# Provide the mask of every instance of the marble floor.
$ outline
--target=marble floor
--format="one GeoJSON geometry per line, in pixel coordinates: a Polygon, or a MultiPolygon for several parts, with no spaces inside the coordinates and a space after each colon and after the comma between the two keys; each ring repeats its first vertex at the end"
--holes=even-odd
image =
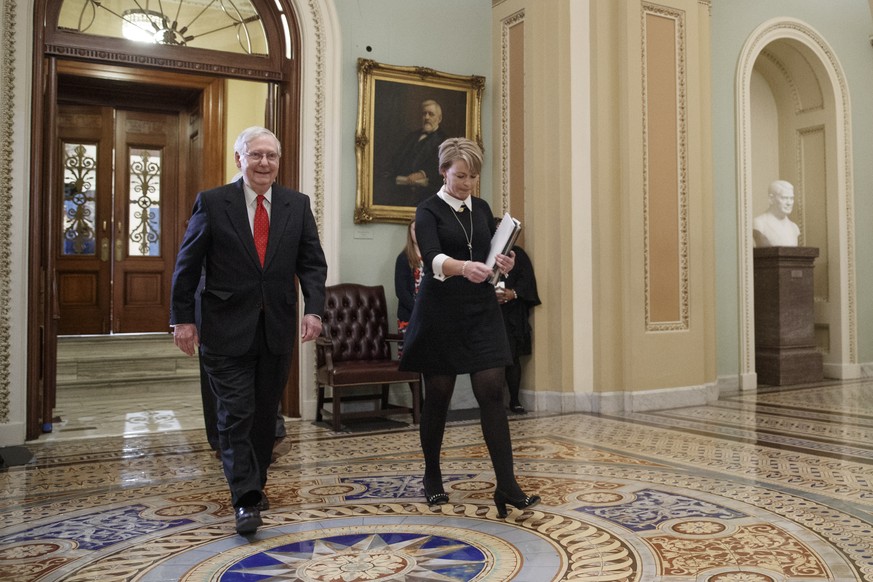
{"type": "MultiPolygon", "coordinates": [[[[522,487],[543,497],[541,505],[499,519],[492,501],[494,478],[476,420],[454,421],[446,433],[443,468],[451,503],[434,509],[424,503],[421,487],[422,461],[415,426],[334,433],[326,426],[291,419],[266,489],[273,507],[265,513],[265,526],[248,538],[236,535],[224,478],[200,427],[173,419],[175,404],[160,405],[160,413],[117,397],[105,402],[107,417],[134,418],[127,433],[124,420],[99,437],[100,415],[78,419],[70,407],[61,427],[28,446],[35,457],[29,464],[0,471],[0,581],[194,581],[277,580],[316,582],[413,581],[504,581],[541,582],[555,580],[708,582],[873,581],[873,381],[845,381],[728,395],[711,405],[622,415],[534,414],[510,417],[517,472],[522,487]]],[[[198,417],[196,406],[179,416],[198,417]]]]}

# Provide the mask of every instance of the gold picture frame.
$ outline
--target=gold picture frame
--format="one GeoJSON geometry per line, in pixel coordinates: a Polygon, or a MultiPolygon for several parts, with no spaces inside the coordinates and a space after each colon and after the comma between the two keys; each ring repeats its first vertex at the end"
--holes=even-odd
{"type": "Polygon", "coordinates": [[[481,127],[481,107],[485,78],[480,76],[465,76],[436,71],[427,67],[386,65],[362,57],[358,62],[359,102],[356,132],[357,192],[354,220],[356,224],[376,222],[405,223],[413,218],[418,203],[438,190],[441,185],[434,145],[449,137],[467,137],[482,146],[481,127]],[[427,124],[439,113],[441,118],[438,129],[434,130],[427,124]],[[430,120],[425,121],[425,111],[430,111],[430,120]]]}

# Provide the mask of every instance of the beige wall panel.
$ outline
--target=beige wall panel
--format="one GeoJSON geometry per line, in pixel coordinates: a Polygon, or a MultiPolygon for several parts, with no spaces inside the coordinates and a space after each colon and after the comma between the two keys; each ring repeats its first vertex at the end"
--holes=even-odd
{"type": "Polygon", "coordinates": [[[627,2],[625,15],[627,63],[624,82],[627,106],[625,141],[621,155],[626,180],[621,191],[627,202],[621,217],[627,248],[624,268],[623,375],[622,389],[628,391],[687,386],[698,386],[714,382],[714,324],[706,310],[714,305],[711,174],[709,156],[709,116],[701,107],[708,95],[709,71],[699,60],[708,53],[700,47],[708,46],[708,8],[695,0],[674,0],[661,3],[627,2]],[[685,363],[679,368],[668,363],[681,360],[685,363]]]}
{"type": "Polygon", "coordinates": [[[671,0],[658,6],[634,0],[591,0],[583,14],[574,11],[574,0],[495,0],[493,7],[495,128],[495,174],[504,201],[517,214],[515,153],[523,147],[525,247],[534,261],[543,305],[534,310],[534,353],[526,371],[525,384],[545,392],[615,392],[704,385],[715,381],[714,322],[703,315],[714,306],[710,140],[709,103],[709,5],[695,0],[671,0]],[[591,40],[584,47],[573,42],[574,15],[586,28],[591,40]],[[518,146],[515,116],[519,97],[524,103],[523,145],[518,146]],[[578,104],[587,102],[596,114],[577,119],[578,104]],[[520,98],[517,91],[518,66],[525,76],[520,98]],[[575,71],[586,71],[585,83],[574,85],[575,71]],[[588,184],[579,181],[580,172],[591,171],[588,184]],[[579,128],[585,133],[585,147],[579,147],[579,128]],[[688,364],[678,367],[665,364],[680,359],[688,364]],[[577,151],[586,151],[586,160],[580,160],[577,151]]]}
{"type": "Polygon", "coordinates": [[[525,241],[536,269],[542,306],[536,308],[534,324],[534,367],[536,387],[549,391],[572,392],[578,389],[575,382],[577,361],[574,328],[578,321],[577,310],[588,314],[591,308],[588,301],[574,301],[574,277],[591,277],[590,273],[576,274],[578,259],[574,256],[573,207],[573,173],[571,140],[572,98],[569,85],[571,60],[569,56],[569,3],[565,0],[528,0],[525,4],[525,156],[526,222],[528,226],[525,241]]]}
{"type": "MultiPolygon", "coordinates": [[[[508,160],[509,186],[509,210],[514,217],[521,221],[523,228],[517,243],[524,247],[526,230],[525,210],[526,206],[525,193],[525,135],[524,126],[525,104],[525,78],[524,57],[525,53],[524,34],[524,21],[520,20],[517,24],[508,29],[509,70],[508,79],[509,83],[508,92],[509,145],[508,160]]],[[[494,213],[499,213],[500,209],[496,208],[494,213]]]]}
{"type": "Polygon", "coordinates": [[[646,293],[648,298],[647,328],[652,330],[652,325],[681,322],[683,315],[683,302],[687,289],[682,280],[684,276],[680,263],[684,249],[680,234],[685,228],[685,183],[679,179],[684,173],[684,159],[679,147],[681,95],[677,94],[677,78],[679,67],[676,57],[677,20],[648,13],[645,17],[645,120],[645,203],[647,271],[646,293]]]}
{"type": "Polygon", "coordinates": [[[591,109],[597,113],[592,120],[592,180],[593,184],[592,215],[592,237],[595,245],[593,254],[594,290],[594,383],[598,391],[609,392],[623,389],[625,368],[624,321],[625,256],[627,251],[623,226],[626,202],[623,193],[623,143],[622,125],[638,108],[630,109],[627,104],[627,95],[621,89],[626,73],[627,36],[623,19],[625,15],[621,3],[599,0],[591,3],[592,72],[591,79],[592,100],[591,109]]]}
{"type": "Polygon", "coordinates": [[[534,309],[531,321],[533,328],[533,354],[525,363],[522,388],[554,392],[572,392],[574,388],[573,302],[566,299],[572,294],[573,260],[571,248],[570,199],[571,168],[568,164],[570,101],[561,80],[569,77],[566,53],[569,40],[567,25],[569,9],[568,0],[500,0],[493,3],[492,19],[495,61],[493,91],[495,102],[494,169],[495,187],[494,212],[506,209],[523,221],[524,245],[535,267],[542,305],[534,309]]]}

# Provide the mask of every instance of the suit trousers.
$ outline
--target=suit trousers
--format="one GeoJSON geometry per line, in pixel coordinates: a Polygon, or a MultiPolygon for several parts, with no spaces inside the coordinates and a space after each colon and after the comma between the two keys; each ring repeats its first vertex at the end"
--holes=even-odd
{"type": "Polygon", "coordinates": [[[203,363],[216,398],[219,440],[223,469],[229,486],[234,507],[255,505],[261,498],[267,479],[267,471],[271,462],[272,450],[275,437],[276,413],[288,378],[291,353],[273,354],[268,347],[265,334],[264,317],[262,312],[252,346],[242,356],[231,356],[215,353],[215,348],[203,350],[203,363]]]}
{"type": "MultiPolygon", "coordinates": [[[[200,380],[201,396],[204,419],[204,424],[208,443],[213,451],[220,451],[217,423],[217,406],[215,396],[209,380],[208,374],[204,368],[202,357],[200,357],[200,380]]],[[[288,435],[285,426],[285,420],[280,404],[276,414],[275,431],[275,438],[280,439],[284,438],[288,435]]]]}

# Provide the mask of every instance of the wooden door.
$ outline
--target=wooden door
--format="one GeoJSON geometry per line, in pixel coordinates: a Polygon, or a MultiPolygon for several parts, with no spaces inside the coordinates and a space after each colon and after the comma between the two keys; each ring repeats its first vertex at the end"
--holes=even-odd
{"type": "Polygon", "coordinates": [[[174,114],[138,112],[117,110],[115,129],[115,206],[112,237],[113,253],[112,331],[119,333],[168,331],[170,287],[177,246],[175,234],[178,196],[179,116],[174,114]]]}
{"type": "Polygon", "coordinates": [[[112,177],[114,129],[112,108],[85,106],[61,106],[58,110],[58,141],[61,179],[54,183],[59,184],[52,213],[60,217],[59,230],[53,237],[56,254],[57,301],[59,310],[58,331],[59,335],[108,333],[110,329],[111,249],[110,239],[113,227],[112,198],[112,177]]]}
{"type": "Polygon", "coordinates": [[[138,112],[95,106],[64,105],[59,107],[58,137],[62,172],[61,189],[54,205],[61,218],[56,250],[59,319],[58,334],[69,335],[167,331],[170,282],[177,245],[176,224],[178,192],[179,114],[138,112]]]}

